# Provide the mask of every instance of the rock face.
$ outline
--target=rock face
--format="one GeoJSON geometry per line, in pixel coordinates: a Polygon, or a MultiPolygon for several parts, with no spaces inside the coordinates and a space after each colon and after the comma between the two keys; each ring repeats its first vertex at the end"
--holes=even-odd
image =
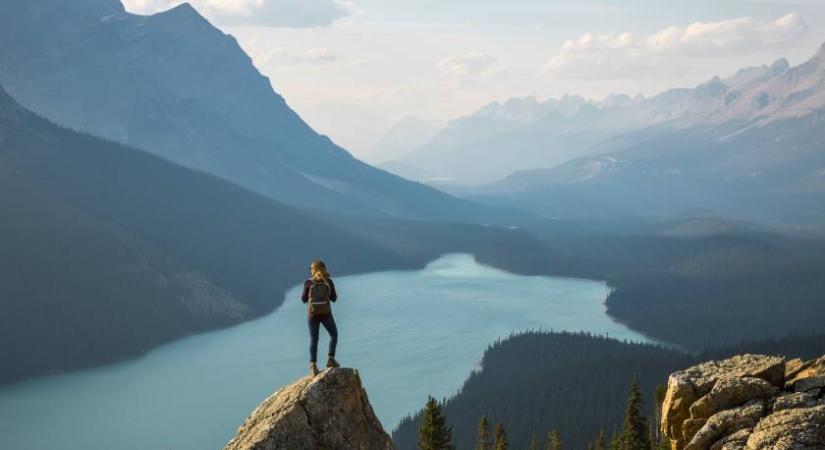
{"type": "Polygon", "coordinates": [[[390,437],[383,429],[371,407],[357,371],[352,368],[326,369],[316,377],[307,376],[277,391],[259,405],[240,427],[236,436],[226,446],[223,450],[273,450],[277,449],[300,450],[383,450],[394,449],[390,437]]]}
{"type": "Polygon", "coordinates": [[[781,357],[757,355],[741,355],[722,361],[710,361],[670,375],[662,412],[662,430],[674,450],[825,450],[825,356],[810,361],[786,360],[781,357]]]}

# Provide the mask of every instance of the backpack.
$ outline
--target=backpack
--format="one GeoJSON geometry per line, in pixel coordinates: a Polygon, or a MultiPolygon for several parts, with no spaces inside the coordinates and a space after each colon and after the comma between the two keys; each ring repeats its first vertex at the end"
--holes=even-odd
{"type": "Polygon", "coordinates": [[[317,315],[327,315],[331,313],[331,309],[330,300],[331,290],[329,286],[325,281],[317,282],[314,280],[309,288],[308,303],[308,310],[310,314],[317,315]]]}

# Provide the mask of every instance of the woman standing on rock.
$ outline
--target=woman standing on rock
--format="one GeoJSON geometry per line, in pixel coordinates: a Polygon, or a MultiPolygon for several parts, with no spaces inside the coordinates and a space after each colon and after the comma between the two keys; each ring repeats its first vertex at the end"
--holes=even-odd
{"type": "Polygon", "coordinates": [[[334,284],[323,261],[313,260],[309,268],[311,276],[305,281],[301,300],[308,305],[308,322],[310,334],[310,372],[312,376],[318,375],[319,371],[316,363],[320,324],[324,326],[330,337],[327,368],[332,368],[340,366],[335,359],[335,355],[338,334],[336,325],[332,314],[331,303],[337,301],[337,295],[334,284]]]}

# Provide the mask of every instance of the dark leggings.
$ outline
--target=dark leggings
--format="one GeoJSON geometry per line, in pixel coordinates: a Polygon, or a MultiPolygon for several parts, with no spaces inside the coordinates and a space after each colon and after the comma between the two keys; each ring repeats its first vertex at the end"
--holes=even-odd
{"type": "Polygon", "coordinates": [[[336,325],[333,317],[330,313],[329,315],[319,315],[315,316],[311,315],[308,318],[308,322],[310,334],[310,361],[314,363],[317,361],[317,350],[319,338],[319,326],[322,324],[330,336],[328,356],[333,357],[335,356],[338,334],[336,325]]]}

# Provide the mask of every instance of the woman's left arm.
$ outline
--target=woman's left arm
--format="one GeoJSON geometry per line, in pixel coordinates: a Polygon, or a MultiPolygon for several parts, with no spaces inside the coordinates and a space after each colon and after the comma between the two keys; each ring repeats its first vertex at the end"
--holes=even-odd
{"type": "Polygon", "coordinates": [[[331,279],[329,279],[330,291],[330,300],[334,303],[337,299],[337,294],[334,283],[331,279]]]}

